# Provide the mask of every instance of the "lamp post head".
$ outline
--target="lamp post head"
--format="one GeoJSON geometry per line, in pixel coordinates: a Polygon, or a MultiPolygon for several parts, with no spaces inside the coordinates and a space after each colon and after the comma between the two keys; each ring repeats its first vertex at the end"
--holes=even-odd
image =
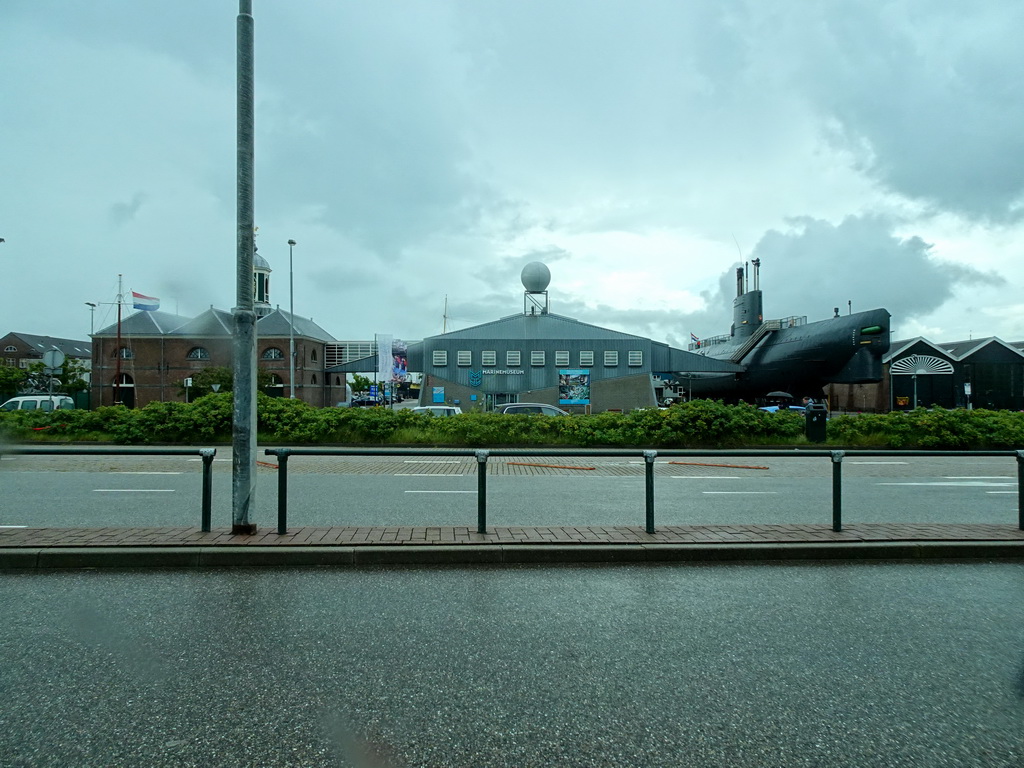
{"type": "Polygon", "coordinates": [[[95,303],[89,302],[85,302],[85,305],[89,306],[94,309],[96,308],[97,304],[95,303]]]}
{"type": "Polygon", "coordinates": [[[290,246],[294,246],[297,244],[295,240],[291,239],[290,238],[287,242],[288,245],[290,246]]]}

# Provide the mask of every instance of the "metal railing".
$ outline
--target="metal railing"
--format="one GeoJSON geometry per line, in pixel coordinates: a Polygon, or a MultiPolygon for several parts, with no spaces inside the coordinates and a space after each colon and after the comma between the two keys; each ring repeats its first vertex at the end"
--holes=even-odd
{"type": "Polygon", "coordinates": [[[842,531],[842,464],[844,457],[1015,457],[1017,465],[1018,509],[1018,528],[1024,531],[1024,450],[1010,451],[806,450],[801,449],[784,451],[739,449],[732,450],[668,449],[663,450],[615,449],[508,449],[322,448],[269,448],[264,453],[278,458],[278,534],[286,534],[288,507],[287,497],[288,459],[294,456],[459,456],[474,457],[477,462],[477,533],[487,534],[487,460],[493,457],[643,457],[645,466],[645,531],[650,534],[655,533],[654,466],[656,457],[735,457],[788,459],[793,458],[830,458],[832,465],[832,531],[842,531]]]}
{"type": "Polygon", "coordinates": [[[0,448],[0,455],[65,455],[88,456],[110,455],[127,456],[165,455],[170,456],[200,456],[202,461],[201,530],[209,533],[211,529],[212,505],[212,464],[217,449],[211,448],[160,447],[162,448],[44,446],[9,445],[0,448]]]}

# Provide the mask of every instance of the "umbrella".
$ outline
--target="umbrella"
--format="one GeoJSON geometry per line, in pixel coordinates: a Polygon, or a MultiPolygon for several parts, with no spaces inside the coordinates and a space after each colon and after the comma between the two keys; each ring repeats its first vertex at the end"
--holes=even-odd
{"type": "Polygon", "coordinates": [[[786,392],[782,391],[775,391],[767,393],[767,397],[771,397],[784,398],[792,399],[792,395],[786,392]]]}

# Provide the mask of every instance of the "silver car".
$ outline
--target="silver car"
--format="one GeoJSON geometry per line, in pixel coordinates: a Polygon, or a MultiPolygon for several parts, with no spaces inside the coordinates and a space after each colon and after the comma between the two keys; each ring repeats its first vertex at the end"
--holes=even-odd
{"type": "Polygon", "coordinates": [[[552,416],[567,416],[571,414],[555,406],[541,403],[527,403],[519,402],[517,403],[506,403],[495,407],[494,412],[499,413],[512,415],[519,414],[536,414],[552,416]]]}
{"type": "Polygon", "coordinates": [[[462,413],[461,408],[456,406],[447,406],[438,405],[434,406],[420,406],[410,409],[413,413],[430,415],[436,417],[445,417],[458,415],[462,413]]]}

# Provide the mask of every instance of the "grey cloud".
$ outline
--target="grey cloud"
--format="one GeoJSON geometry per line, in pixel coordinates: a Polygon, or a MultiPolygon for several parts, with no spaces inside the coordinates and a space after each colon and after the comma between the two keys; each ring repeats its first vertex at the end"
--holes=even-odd
{"type": "Polygon", "coordinates": [[[973,217],[1002,221],[1019,217],[1024,184],[1024,78],[1024,51],[1018,31],[1024,26],[1024,6],[1014,3],[962,5],[928,2],[868,6],[839,3],[824,6],[813,36],[800,40],[812,48],[803,58],[797,80],[826,114],[834,119],[832,139],[854,153],[872,176],[900,194],[973,217]]]}
{"type": "Polygon", "coordinates": [[[134,219],[136,215],[146,198],[142,192],[137,192],[128,203],[116,203],[110,206],[109,215],[109,220],[114,227],[119,227],[134,219]]]}

